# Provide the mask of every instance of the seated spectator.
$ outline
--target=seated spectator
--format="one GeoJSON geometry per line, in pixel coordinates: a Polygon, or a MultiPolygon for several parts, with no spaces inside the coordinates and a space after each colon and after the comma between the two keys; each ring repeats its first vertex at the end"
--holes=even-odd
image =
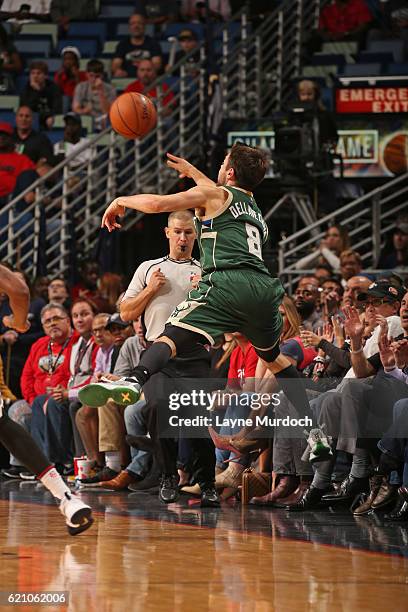
{"type": "Polygon", "coordinates": [[[373,21],[373,16],[364,0],[334,0],[324,7],[321,12],[319,22],[319,32],[323,40],[333,41],[340,40],[361,40],[361,35],[366,31],[368,26],[373,21]]]}
{"type": "Polygon", "coordinates": [[[98,287],[99,271],[99,267],[97,262],[90,260],[84,260],[79,267],[80,281],[72,288],[71,295],[72,300],[75,301],[80,297],[89,301],[95,305],[97,312],[109,312],[109,304],[106,299],[101,294],[98,287]]]}
{"type": "Polygon", "coordinates": [[[347,280],[345,284],[342,302],[340,307],[343,309],[350,306],[357,306],[357,296],[361,293],[365,293],[372,282],[370,279],[364,276],[360,276],[356,275],[358,276],[353,276],[347,280]]]}
{"type": "Polygon", "coordinates": [[[130,36],[118,44],[115,52],[115,56],[112,61],[112,77],[129,77],[136,76],[139,62],[145,59],[150,59],[153,63],[157,73],[162,69],[162,52],[159,43],[149,36],[145,34],[145,28],[146,20],[143,15],[136,13],[129,17],[129,24],[130,36]]]}
{"type": "MultiPolygon", "coordinates": [[[[185,21],[206,23],[206,2],[197,2],[197,0],[181,0],[180,12],[182,17],[185,21]]],[[[230,0],[209,0],[209,15],[212,21],[227,21],[231,16],[231,11],[230,0]]]]}
{"type": "Polygon", "coordinates": [[[338,137],[336,124],[334,115],[325,108],[320,96],[320,86],[314,81],[305,79],[298,82],[296,90],[297,96],[297,101],[305,107],[305,111],[310,111],[317,116],[319,128],[319,141],[321,146],[327,148],[336,146],[338,137]]]}
{"type": "MultiPolygon", "coordinates": [[[[194,30],[190,29],[184,29],[179,32],[178,38],[180,49],[175,53],[174,60],[170,55],[169,62],[166,67],[166,71],[171,70],[174,65],[175,65],[183,59],[195,49],[198,47],[198,39],[194,30]]],[[[187,75],[194,76],[198,74],[200,67],[200,53],[198,48],[197,51],[190,56],[186,62],[185,66],[187,75]]]]}
{"type": "Polygon", "coordinates": [[[20,333],[12,329],[6,328],[1,322],[4,316],[12,314],[8,299],[4,300],[1,304],[0,313],[1,353],[5,362],[8,362],[10,388],[17,397],[21,397],[20,380],[21,374],[32,345],[41,337],[44,335],[43,329],[41,324],[40,313],[46,303],[43,298],[33,296],[29,281],[26,275],[21,272],[17,272],[23,279],[29,288],[31,297],[28,316],[30,323],[30,329],[24,333],[20,333]]]}
{"type": "Polygon", "coordinates": [[[14,130],[14,136],[17,152],[26,155],[35,163],[42,159],[52,164],[53,158],[53,152],[51,143],[46,135],[33,129],[33,112],[29,106],[20,106],[16,113],[16,126],[14,130]]]}
{"type": "Polygon", "coordinates": [[[176,21],[178,13],[178,6],[176,0],[136,0],[134,4],[135,12],[142,15],[146,18],[146,23],[158,26],[176,21]]]}
{"type": "Polygon", "coordinates": [[[29,81],[22,93],[20,97],[20,106],[28,106],[33,111],[39,113],[40,126],[44,129],[51,129],[54,122],[54,115],[62,112],[62,97],[59,88],[51,81],[47,78],[48,74],[48,65],[43,61],[38,60],[31,63],[29,74],[29,81]]]}
{"type": "MultiPolygon", "coordinates": [[[[92,485],[110,480],[118,475],[122,466],[127,466],[129,457],[129,449],[125,440],[124,407],[116,404],[112,401],[108,401],[107,404],[97,407],[98,414],[99,430],[98,443],[99,453],[105,455],[105,465],[93,476],[81,480],[81,484],[92,485]]],[[[112,333],[114,347],[110,357],[109,371],[102,374],[109,376],[113,371],[116,376],[124,375],[118,364],[120,353],[125,341],[133,335],[132,323],[123,321],[117,312],[109,317],[105,327],[112,333]]],[[[88,413],[89,408],[84,406],[78,411],[77,418],[78,429],[82,433],[84,426],[83,418],[85,409],[88,413]]],[[[138,357],[136,352],[130,348],[132,356],[138,357]]],[[[140,347],[138,341],[136,346],[140,347]]]]}
{"type": "MultiPolygon", "coordinates": [[[[93,408],[85,406],[79,407],[74,416],[71,412],[71,417],[75,418],[74,435],[76,430],[79,436],[79,440],[75,442],[76,450],[82,446],[89,460],[93,461],[94,467],[98,470],[102,469],[104,462],[104,457],[103,453],[99,452],[99,426],[98,411],[93,408]]],[[[111,365],[114,348],[114,338],[112,333],[106,326],[110,315],[106,313],[99,313],[94,316],[92,326],[92,330],[94,341],[98,348],[95,359],[94,378],[97,379],[98,375],[111,371],[111,365]]]]}
{"type": "Polygon", "coordinates": [[[307,255],[296,262],[295,267],[297,269],[301,269],[310,268],[320,263],[328,264],[334,273],[338,273],[340,270],[340,254],[349,247],[347,230],[341,226],[334,225],[329,227],[324,238],[320,243],[318,248],[308,255],[307,255]]]}
{"type": "Polygon", "coordinates": [[[62,384],[49,388],[49,395],[58,405],[58,412],[48,403],[45,414],[42,408],[41,402],[36,400],[32,406],[32,429],[36,428],[44,441],[43,448],[53,449],[54,462],[65,465],[65,474],[73,473],[72,462],[72,432],[74,436],[76,451],[83,454],[83,446],[78,432],[75,425],[75,415],[82,405],[78,400],[78,390],[84,385],[90,382],[94,371],[96,354],[98,348],[92,337],[92,327],[94,315],[94,306],[87,301],[80,299],[71,306],[71,315],[74,329],[79,335],[77,342],[73,345],[69,361],[63,365],[69,370],[70,377],[66,386],[62,384]]]}
{"type": "MultiPolygon", "coordinates": [[[[24,402],[17,402],[10,407],[9,417],[27,427],[27,415],[31,416],[31,406],[36,399],[44,404],[49,398],[48,392],[50,388],[60,386],[66,387],[69,379],[69,368],[63,366],[69,361],[72,347],[78,338],[77,332],[73,334],[68,314],[61,305],[50,303],[43,307],[41,314],[41,322],[46,335],[35,342],[32,346],[21,375],[21,389],[24,402]]],[[[11,464],[16,465],[16,460],[12,457],[11,464]]],[[[20,472],[25,471],[20,466],[20,472]]]]}
{"type": "Polygon", "coordinates": [[[386,246],[380,256],[377,266],[379,268],[387,269],[404,268],[408,268],[408,218],[402,218],[398,220],[392,235],[392,249],[388,250],[386,246]]]}
{"type": "Polygon", "coordinates": [[[95,20],[98,11],[99,3],[95,0],[75,0],[74,2],[71,0],[52,0],[51,3],[50,10],[51,20],[55,23],[59,25],[60,31],[60,37],[66,37],[71,21],[90,21],[95,20]]]}
{"type": "Polygon", "coordinates": [[[14,77],[22,71],[23,67],[23,63],[19,54],[15,46],[12,44],[6,31],[2,24],[0,22],[0,93],[9,93],[13,92],[15,88],[14,77]]]}
{"type": "Polygon", "coordinates": [[[51,280],[48,285],[48,302],[51,302],[61,304],[66,310],[70,310],[70,299],[68,286],[64,278],[60,277],[56,277],[51,280]]]}
{"type": "Polygon", "coordinates": [[[3,0],[0,12],[0,19],[4,19],[13,24],[13,29],[17,31],[21,30],[21,26],[27,23],[35,23],[43,21],[48,21],[51,0],[30,0],[30,2],[22,3],[21,0],[3,0]]]}
{"type": "Polygon", "coordinates": [[[324,321],[319,310],[319,303],[320,299],[319,288],[310,282],[309,277],[304,277],[300,279],[294,297],[295,305],[301,319],[301,323],[304,328],[316,332],[324,323],[324,321]]]}
{"type": "Polygon", "coordinates": [[[62,62],[62,66],[56,73],[54,77],[54,82],[59,88],[62,95],[72,98],[73,97],[75,88],[78,83],[83,82],[87,80],[87,73],[79,69],[79,61],[81,58],[81,54],[77,47],[72,46],[68,46],[63,48],[61,52],[62,62]]]}
{"type": "MultiPolygon", "coordinates": [[[[158,91],[157,87],[151,87],[157,77],[157,73],[154,65],[152,61],[148,59],[144,59],[139,62],[137,70],[138,79],[127,86],[124,92],[133,92],[142,93],[156,100],[158,97],[158,91]]],[[[171,114],[174,107],[174,95],[167,84],[163,82],[162,87],[162,92],[163,96],[162,100],[163,108],[163,113],[166,117],[171,114]]]]}
{"type": "Polygon", "coordinates": [[[32,293],[33,297],[41,297],[47,303],[49,302],[48,297],[48,292],[49,278],[46,276],[42,276],[40,275],[35,278],[32,284],[32,293]]]}
{"type": "MultiPolygon", "coordinates": [[[[89,142],[89,138],[82,136],[82,124],[80,115],[73,112],[69,112],[64,117],[65,128],[64,129],[64,139],[54,144],[54,154],[58,162],[67,157],[89,142]]],[[[85,148],[82,152],[77,154],[75,158],[69,163],[69,169],[70,173],[75,173],[79,166],[81,166],[90,160],[91,156],[91,152],[89,148],[85,148]]]]}
{"type": "MultiPolygon", "coordinates": [[[[0,204],[5,204],[7,197],[11,195],[15,187],[17,178],[24,170],[34,169],[34,162],[26,155],[15,152],[15,145],[13,135],[13,127],[8,123],[0,122],[0,204]]],[[[4,227],[8,224],[8,220],[2,219],[0,227],[4,227]]]]}
{"type": "Polygon", "coordinates": [[[323,282],[332,277],[333,271],[331,267],[327,264],[323,263],[317,266],[314,270],[313,274],[315,275],[319,282],[320,286],[322,286],[323,282]]]}
{"type": "Polygon", "coordinates": [[[99,289],[102,295],[108,302],[110,306],[110,311],[115,313],[117,301],[123,293],[124,289],[124,283],[123,276],[113,273],[109,272],[105,272],[100,278],[99,289]]]}
{"type": "Polygon", "coordinates": [[[340,281],[335,278],[328,278],[322,282],[321,286],[322,290],[320,298],[321,310],[325,321],[330,322],[332,317],[340,314],[340,307],[344,291],[343,287],[340,281]]]}
{"type": "Polygon", "coordinates": [[[343,286],[345,286],[347,281],[352,277],[360,275],[362,270],[362,262],[360,254],[358,252],[351,249],[347,249],[340,253],[340,270],[342,281],[343,286]]]}
{"type": "Polygon", "coordinates": [[[72,108],[75,113],[93,116],[94,123],[94,129],[99,131],[105,129],[107,122],[109,109],[112,103],[116,98],[116,92],[114,87],[103,80],[104,74],[104,67],[102,61],[95,59],[91,59],[87,64],[87,81],[79,83],[76,87],[74,93],[72,108]]]}

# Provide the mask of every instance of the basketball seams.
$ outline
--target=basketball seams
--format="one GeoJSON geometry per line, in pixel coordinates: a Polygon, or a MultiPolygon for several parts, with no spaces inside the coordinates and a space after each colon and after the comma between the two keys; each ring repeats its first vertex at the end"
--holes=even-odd
{"type": "Polygon", "coordinates": [[[133,92],[129,92],[131,97],[131,98],[135,113],[135,117],[137,117],[137,120],[139,129],[139,133],[137,133],[133,131],[136,135],[138,137],[140,137],[140,126],[139,109],[137,104],[136,103],[135,96],[134,98],[133,92]]]}
{"type": "MultiPolygon", "coordinates": [[[[130,133],[137,137],[138,137],[138,135],[128,124],[123,117],[121,112],[120,109],[120,103],[119,105],[120,96],[117,104],[117,108],[118,114],[120,118],[124,125],[130,133]]],[[[133,96],[132,99],[133,101],[133,96]]]]}

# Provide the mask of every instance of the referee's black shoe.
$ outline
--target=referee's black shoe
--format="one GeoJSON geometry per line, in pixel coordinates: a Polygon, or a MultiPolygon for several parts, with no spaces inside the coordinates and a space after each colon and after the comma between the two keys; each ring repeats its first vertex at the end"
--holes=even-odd
{"type": "Polygon", "coordinates": [[[210,486],[208,487],[203,487],[201,494],[201,500],[200,507],[205,508],[218,508],[221,506],[219,497],[217,492],[214,486],[210,486]]]}
{"type": "Polygon", "coordinates": [[[159,496],[160,500],[167,504],[176,502],[179,497],[179,491],[178,487],[179,477],[177,473],[176,475],[170,474],[163,474],[160,481],[159,496]]]}

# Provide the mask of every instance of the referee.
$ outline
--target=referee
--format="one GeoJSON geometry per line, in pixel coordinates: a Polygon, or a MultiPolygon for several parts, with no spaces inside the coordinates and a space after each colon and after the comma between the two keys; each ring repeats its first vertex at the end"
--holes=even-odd
{"type": "MultiPolygon", "coordinates": [[[[120,313],[123,320],[134,320],[141,316],[147,342],[151,343],[162,333],[168,318],[176,306],[184,300],[196,275],[201,275],[200,263],[191,257],[196,235],[192,213],[187,210],[170,213],[167,226],[164,230],[169,241],[169,254],[161,258],[144,262],[137,269],[120,305],[120,313]]],[[[179,496],[177,465],[178,441],[173,438],[160,438],[158,425],[159,415],[169,411],[168,400],[159,391],[167,386],[170,380],[176,378],[210,378],[210,361],[209,354],[203,346],[198,343],[191,347],[189,353],[171,360],[164,369],[151,377],[143,389],[146,401],[145,416],[149,432],[157,447],[162,474],[160,482],[159,497],[165,503],[175,502],[179,496]]],[[[193,453],[193,462],[194,476],[201,489],[201,507],[218,507],[220,503],[214,486],[215,454],[212,442],[207,438],[193,438],[190,442],[193,453]]]]}

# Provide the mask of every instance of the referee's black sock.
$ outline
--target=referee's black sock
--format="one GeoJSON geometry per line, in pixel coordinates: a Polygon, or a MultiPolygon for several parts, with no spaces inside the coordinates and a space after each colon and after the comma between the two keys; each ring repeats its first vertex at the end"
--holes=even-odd
{"type": "Polygon", "coordinates": [[[312,413],[303,382],[298,372],[294,366],[291,365],[275,374],[277,381],[286,397],[291,403],[297,412],[299,418],[307,417],[313,419],[313,426],[315,426],[315,421],[313,413],[312,413]]]}
{"type": "Polygon", "coordinates": [[[152,375],[162,370],[170,359],[172,354],[172,350],[168,344],[164,342],[155,342],[152,346],[145,351],[142,356],[139,364],[133,371],[131,377],[135,377],[139,383],[143,386],[152,375]]]}

